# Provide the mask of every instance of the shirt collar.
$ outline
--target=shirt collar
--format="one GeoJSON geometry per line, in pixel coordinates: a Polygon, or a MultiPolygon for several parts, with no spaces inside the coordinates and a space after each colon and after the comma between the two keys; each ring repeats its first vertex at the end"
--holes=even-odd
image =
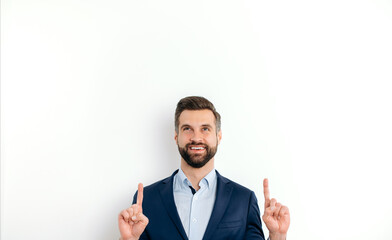
{"type": "MultiPolygon", "coordinates": [[[[216,172],[214,167],[200,182],[199,185],[201,188],[205,183],[209,189],[216,181],[216,172]]],[[[180,182],[188,187],[188,186],[192,186],[190,182],[180,167],[177,175],[179,178],[180,182]]]]}

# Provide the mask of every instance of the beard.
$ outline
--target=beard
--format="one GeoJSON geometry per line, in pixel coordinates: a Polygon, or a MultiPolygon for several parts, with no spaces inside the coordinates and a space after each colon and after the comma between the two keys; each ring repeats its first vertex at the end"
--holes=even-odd
{"type": "Polygon", "coordinates": [[[188,165],[194,168],[200,168],[202,167],[210,161],[215,155],[217,151],[217,148],[218,144],[215,145],[215,147],[200,143],[192,142],[185,145],[185,147],[180,147],[178,143],[177,141],[177,143],[179,152],[182,157],[188,165]],[[204,147],[206,152],[202,153],[190,153],[189,151],[189,147],[190,145],[204,147]]]}

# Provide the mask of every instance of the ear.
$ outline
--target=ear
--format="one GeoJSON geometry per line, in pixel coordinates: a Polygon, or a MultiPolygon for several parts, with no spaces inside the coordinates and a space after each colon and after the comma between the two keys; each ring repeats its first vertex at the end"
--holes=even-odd
{"type": "Polygon", "coordinates": [[[174,139],[177,145],[178,140],[177,142],[178,138],[178,135],[176,131],[175,130],[174,139]]]}
{"type": "Polygon", "coordinates": [[[220,130],[217,135],[218,143],[219,144],[222,138],[222,131],[220,130]]]}

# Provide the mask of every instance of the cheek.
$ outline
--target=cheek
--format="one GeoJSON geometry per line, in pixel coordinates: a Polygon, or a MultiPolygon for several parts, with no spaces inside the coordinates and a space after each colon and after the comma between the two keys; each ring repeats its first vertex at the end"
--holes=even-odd
{"type": "Polygon", "coordinates": [[[185,145],[185,144],[187,140],[187,136],[184,134],[180,134],[182,135],[177,137],[177,141],[176,141],[178,145],[182,146],[185,145]]]}
{"type": "Polygon", "coordinates": [[[218,143],[218,138],[216,136],[212,135],[211,135],[207,138],[209,143],[214,145],[218,143]]]}

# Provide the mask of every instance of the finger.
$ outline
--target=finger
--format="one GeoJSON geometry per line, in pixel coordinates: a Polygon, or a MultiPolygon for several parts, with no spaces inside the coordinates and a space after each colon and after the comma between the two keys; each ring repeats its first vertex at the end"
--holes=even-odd
{"type": "Polygon", "coordinates": [[[133,215],[133,208],[131,207],[127,209],[126,210],[131,218],[133,215]]]}
{"type": "Polygon", "coordinates": [[[120,214],[119,218],[123,219],[125,222],[128,222],[128,220],[130,216],[128,212],[126,211],[128,210],[123,210],[120,214]]]}
{"type": "Polygon", "coordinates": [[[128,222],[131,221],[132,216],[134,215],[134,211],[132,207],[131,207],[127,209],[126,208],[126,212],[127,212],[129,216],[128,217],[128,222]]]}
{"type": "Polygon", "coordinates": [[[270,203],[270,196],[269,187],[268,180],[266,177],[263,182],[263,186],[265,201],[265,208],[269,207],[270,203]]]}
{"type": "Polygon", "coordinates": [[[137,223],[142,223],[143,225],[147,225],[149,221],[149,220],[144,214],[140,212],[140,213],[136,215],[136,217],[134,221],[139,222],[137,223]]]}
{"type": "Polygon", "coordinates": [[[289,211],[288,207],[284,206],[283,204],[279,213],[280,218],[281,217],[284,217],[285,215],[289,215],[289,211]]]}
{"type": "Polygon", "coordinates": [[[137,202],[137,206],[138,204],[141,208],[142,205],[143,199],[143,184],[141,183],[139,183],[138,186],[137,202]]]}
{"type": "Polygon", "coordinates": [[[265,209],[264,212],[264,216],[272,216],[273,214],[273,212],[270,207],[269,207],[265,209]]]}
{"type": "Polygon", "coordinates": [[[133,211],[133,215],[131,215],[132,222],[133,220],[134,222],[137,218],[137,216],[140,212],[141,214],[141,207],[139,205],[135,204],[131,206],[131,208],[133,211]]]}
{"type": "Polygon", "coordinates": [[[273,215],[276,217],[280,216],[279,215],[279,213],[281,209],[282,205],[280,203],[276,203],[275,207],[273,211],[273,215]]]}
{"type": "Polygon", "coordinates": [[[270,208],[273,213],[275,209],[276,208],[276,204],[277,202],[275,198],[272,198],[270,201],[270,208]]]}

